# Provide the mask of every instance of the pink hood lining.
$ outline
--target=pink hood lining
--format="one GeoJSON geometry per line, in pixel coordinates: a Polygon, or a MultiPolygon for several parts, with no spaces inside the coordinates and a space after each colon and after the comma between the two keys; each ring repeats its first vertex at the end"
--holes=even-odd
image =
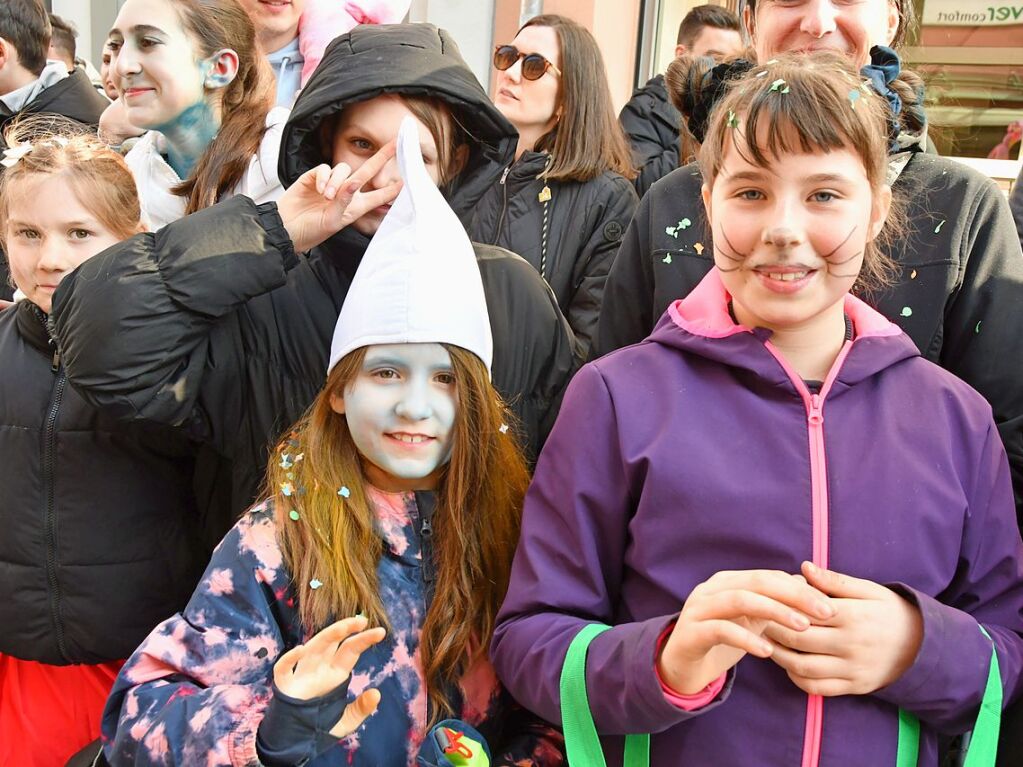
{"type": "MultiPolygon", "coordinates": [[[[731,299],[721,280],[717,269],[713,268],[686,298],[674,301],[668,308],[669,315],[676,326],[693,335],[714,339],[725,338],[738,333],[752,332],[752,329],[735,323],[728,310],[728,304],[731,299]]],[[[897,336],[903,332],[901,328],[856,297],[846,294],[844,301],[844,309],[854,326],[856,338],[897,336]]]]}

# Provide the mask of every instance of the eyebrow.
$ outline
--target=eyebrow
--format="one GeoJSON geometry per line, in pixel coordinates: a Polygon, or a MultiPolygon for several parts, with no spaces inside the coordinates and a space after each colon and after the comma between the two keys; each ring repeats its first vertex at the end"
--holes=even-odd
{"type": "MultiPolygon", "coordinates": [[[[167,33],[160,28],[152,25],[145,24],[141,24],[129,29],[130,32],[136,35],[143,34],[155,34],[164,35],[167,33]]],[[[123,38],[123,34],[118,28],[112,28],[108,34],[108,38],[115,35],[123,38]]]]}
{"type": "MultiPolygon", "coordinates": [[[[375,356],[367,355],[365,358],[363,368],[366,369],[382,365],[405,369],[409,367],[408,362],[387,356],[375,356]]],[[[449,372],[453,370],[453,365],[449,364],[443,364],[441,365],[435,365],[430,368],[432,372],[445,371],[449,372]]]]}

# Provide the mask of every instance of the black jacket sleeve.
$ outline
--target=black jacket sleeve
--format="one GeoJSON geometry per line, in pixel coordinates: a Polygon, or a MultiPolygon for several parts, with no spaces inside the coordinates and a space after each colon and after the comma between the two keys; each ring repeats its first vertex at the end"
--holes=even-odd
{"type": "MultiPolygon", "coordinates": [[[[247,302],[285,284],[288,270],[300,263],[272,202],[258,207],[249,198],[238,196],[173,223],[157,232],[138,235],[92,258],[63,280],[54,298],[52,320],[70,382],[91,401],[125,420],[142,419],[186,428],[192,437],[213,444],[223,456],[233,457],[244,414],[258,411],[273,419],[275,392],[283,397],[288,387],[267,380],[256,388],[248,386],[250,355],[258,354],[283,377],[301,375],[302,356],[279,354],[287,337],[276,321],[298,312],[302,304],[291,292],[269,299],[262,311],[239,311],[247,302]],[[263,402],[249,401],[257,390],[263,402]]],[[[267,422],[267,433],[254,437],[263,443],[274,429],[267,422]]]]}
{"type": "Polygon", "coordinates": [[[941,365],[974,387],[992,406],[994,417],[1009,458],[1018,516],[1023,525],[1023,309],[1023,252],[1004,196],[990,180],[972,200],[968,200],[962,215],[966,223],[961,244],[960,281],[946,306],[943,342],[940,357],[941,365]]]}
{"type": "Polygon", "coordinates": [[[1009,202],[1010,208],[1015,222],[1017,233],[1022,244],[1023,242],[1023,166],[1021,166],[1021,170],[1010,195],[1009,202]]]}
{"type": "Polygon", "coordinates": [[[645,195],[640,202],[622,240],[606,281],[596,333],[591,345],[590,359],[595,359],[609,352],[643,340],[651,331],[656,319],[653,315],[651,297],[654,293],[654,276],[649,256],[650,244],[651,195],[645,195]]]}
{"type": "Polygon", "coordinates": [[[670,104],[659,102],[651,93],[639,92],[623,108],[618,118],[629,139],[639,174],[633,183],[638,194],[641,198],[653,183],[677,168],[680,162],[679,135],[679,115],[670,104]]]}
{"type": "Polygon", "coordinates": [[[572,284],[574,291],[566,312],[568,321],[575,335],[576,352],[581,362],[586,360],[602,307],[607,279],[619,249],[623,234],[631,221],[639,201],[631,184],[623,177],[616,174],[606,174],[592,182],[595,192],[588,206],[594,218],[588,227],[589,235],[573,266],[572,284]]]}

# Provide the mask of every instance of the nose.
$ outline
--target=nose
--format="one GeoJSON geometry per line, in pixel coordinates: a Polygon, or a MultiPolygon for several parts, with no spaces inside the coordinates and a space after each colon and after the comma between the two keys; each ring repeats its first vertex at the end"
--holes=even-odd
{"type": "Polygon", "coordinates": [[[41,271],[62,273],[67,269],[69,262],[67,245],[55,237],[46,237],[39,247],[40,255],[37,268],[41,271]]]}
{"type": "Polygon", "coordinates": [[[396,156],[385,164],[369,182],[366,188],[371,189],[381,189],[394,182],[401,180],[400,171],[396,156]]]}
{"type": "Polygon", "coordinates": [[[773,225],[764,229],[762,236],[762,242],[766,245],[772,245],[776,247],[789,247],[802,244],[803,240],[802,235],[793,228],[785,225],[773,225]]]}
{"type": "Polygon", "coordinates": [[[801,31],[812,37],[819,39],[836,30],[836,21],[837,11],[832,0],[811,0],[805,5],[801,25],[801,31]]]}
{"type": "Polygon", "coordinates": [[[521,82],[521,73],[523,58],[520,57],[513,65],[506,70],[504,70],[502,74],[509,78],[509,79],[515,83],[521,82]]]}
{"type": "Polygon", "coordinates": [[[408,421],[422,421],[432,416],[432,409],[429,399],[426,381],[408,381],[395,407],[395,412],[397,416],[408,421]]]}
{"type": "Polygon", "coordinates": [[[111,52],[110,71],[115,72],[118,77],[125,77],[136,74],[141,70],[138,57],[127,41],[119,47],[120,48],[111,52]]]}

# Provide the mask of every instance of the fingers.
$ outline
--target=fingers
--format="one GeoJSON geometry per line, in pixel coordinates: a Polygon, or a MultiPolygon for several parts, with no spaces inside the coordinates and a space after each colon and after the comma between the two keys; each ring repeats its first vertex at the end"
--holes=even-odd
{"type": "Polygon", "coordinates": [[[391,203],[398,195],[402,187],[402,180],[397,180],[384,187],[367,192],[356,193],[347,206],[345,213],[350,220],[356,220],[366,213],[380,206],[391,203]]]}
{"type": "Polygon", "coordinates": [[[343,196],[350,198],[370,180],[379,173],[390,160],[394,158],[396,151],[396,141],[392,140],[383,146],[372,156],[363,163],[347,180],[342,187],[343,196]]]}
{"type": "Polygon", "coordinates": [[[382,627],[376,627],[350,636],[343,641],[335,654],[331,664],[334,669],[348,676],[364,651],[384,639],[385,631],[382,627]]]}
{"type": "Polygon", "coordinates": [[[333,200],[336,198],[338,191],[348,180],[352,173],[351,167],[346,163],[341,162],[331,170],[325,182],[322,190],[318,189],[326,199],[333,200]]]}
{"type": "Polygon", "coordinates": [[[342,716],[334,727],[330,731],[331,735],[338,738],[343,738],[355,731],[371,715],[376,711],[380,701],[380,693],[375,689],[371,688],[366,690],[347,706],[342,716]]]}
{"type": "Polygon", "coordinates": [[[788,672],[791,676],[809,680],[842,679],[848,682],[850,665],[845,659],[830,655],[798,652],[776,643],[771,659],[788,672]]]}
{"type": "Polygon", "coordinates": [[[835,614],[836,610],[830,599],[811,583],[806,583],[792,575],[781,571],[759,570],[725,571],[716,574],[706,582],[697,587],[694,593],[698,590],[713,593],[730,589],[740,589],[757,593],[770,598],[815,619],[822,620],[830,618],[835,614]]]}
{"type": "Polygon", "coordinates": [[[273,668],[274,680],[278,687],[283,689],[284,682],[284,678],[293,674],[300,660],[306,651],[304,645],[299,645],[281,655],[275,663],[273,668]]]}
{"type": "Polygon", "coordinates": [[[806,678],[795,675],[790,672],[788,675],[791,681],[804,692],[810,695],[817,695],[825,697],[833,697],[858,694],[863,694],[862,690],[848,680],[837,678],[813,679],[806,678]]]}
{"type": "Polygon", "coordinates": [[[775,622],[768,625],[764,631],[764,636],[776,644],[798,652],[825,655],[844,656],[848,654],[848,643],[842,641],[843,633],[835,628],[815,625],[805,630],[796,631],[775,622]]]}
{"type": "Polygon", "coordinates": [[[368,620],[363,616],[355,616],[340,620],[321,630],[305,643],[308,653],[326,654],[333,655],[336,651],[339,645],[352,635],[365,630],[368,620]]]}
{"type": "Polygon", "coordinates": [[[830,570],[823,569],[807,561],[803,561],[801,569],[803,574],[806,578],[808,583],[828,595],[853,599],[865,599],[876,598],[884,587],[871,581],[857,578],[830,570]]]}
{"type": "Polygon", "coordinates": [[[718,645],[725,645],[762,658],[766,658],[772,655],[774,648],[771,643],[736,623],[726,620],[705,620],[686,628],[688,632],[687,642],[699,647],[708,648],[718,645]]]}
{"type": "Polygon", "coordinates": [[[695,620],[719,619],[730,620],[746,618],[771,621],[797,631],[802,631],[810,627],[811,621],[807,615],[790,607],[785,603],[756,592],[738,589],[719,591],[720,592],[700,598],[687,613],[695,620]]]}

